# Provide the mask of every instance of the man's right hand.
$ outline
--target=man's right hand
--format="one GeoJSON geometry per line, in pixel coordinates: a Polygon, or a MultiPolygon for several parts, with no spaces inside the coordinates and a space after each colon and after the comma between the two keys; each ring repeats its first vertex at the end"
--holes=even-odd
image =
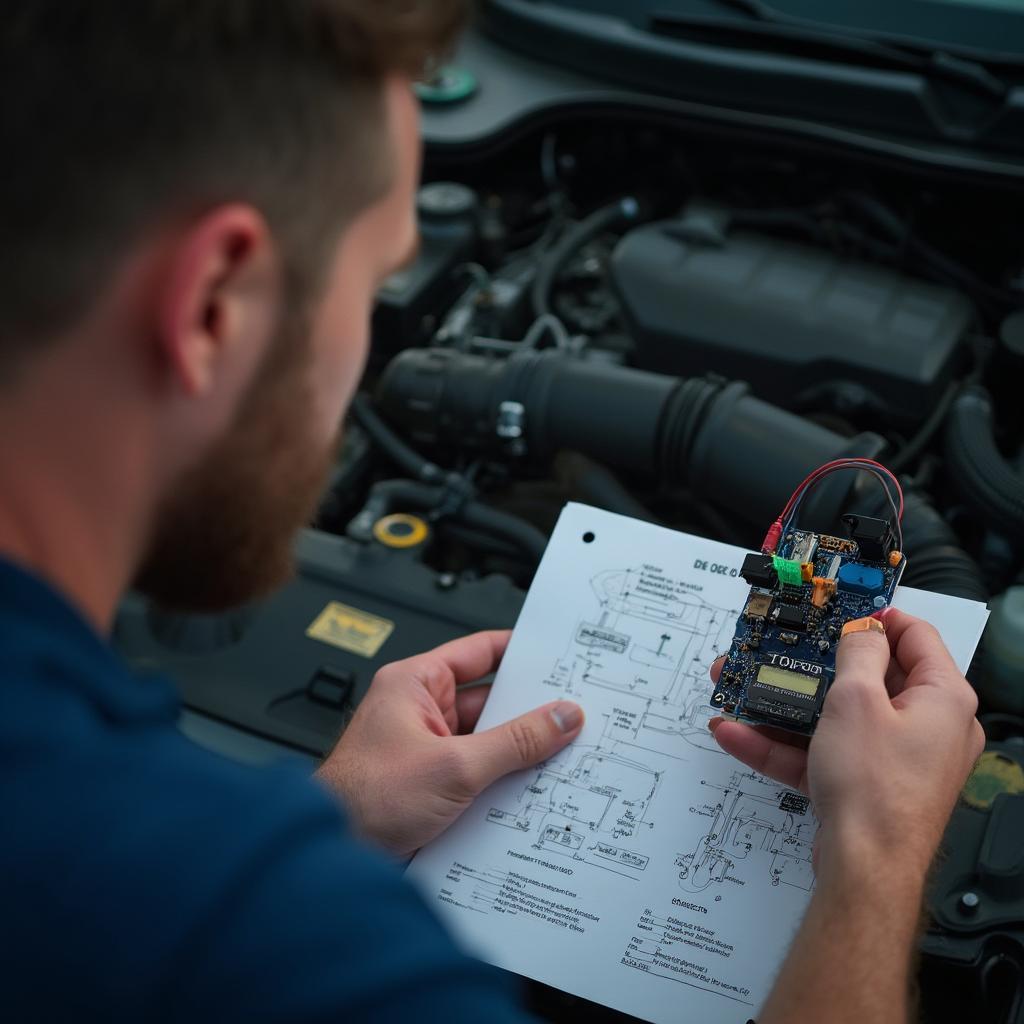
{"type": "MultiPolygon", "coordinates": [[[[801,749],[793,735],[714,718],[710,727],[721,748],[756,770],[810,796],[821,824],[816,854],[819,875],[855,858],[878,863],[895,854],[903,867],[924,876],[963,785],[984,745],[984,733],[976,719],[977,697],[954,663],[933,626],[893,608],[884,615],[885,634],[869,631],[849,633],[838,645],[836,675],[809,748],[801,749]]],[[[715,680],[722,667],[719,660],[711,671],[715,680]]]]}

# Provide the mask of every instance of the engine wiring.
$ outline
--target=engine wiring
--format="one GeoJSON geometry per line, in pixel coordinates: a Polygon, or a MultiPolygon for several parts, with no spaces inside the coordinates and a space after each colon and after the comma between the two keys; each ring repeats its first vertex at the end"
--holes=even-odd
{"type": "Polygon", "coordinates": [[[803,502],[810,491],[827,476],[840,471],[851,470],[867,472],[874,476],[882,487],[892,511],[899,548],[903,548],[902,520],[904,509],[904,497],[902,488],[897,477],[888,467],[872,459],[850,457],[834,460],[819,467],[805,477],[794,491],[780,514],[768,529],[761,547],[762,553],[771,554],[777,550],[780,539],[797,521],[803,502]]]}

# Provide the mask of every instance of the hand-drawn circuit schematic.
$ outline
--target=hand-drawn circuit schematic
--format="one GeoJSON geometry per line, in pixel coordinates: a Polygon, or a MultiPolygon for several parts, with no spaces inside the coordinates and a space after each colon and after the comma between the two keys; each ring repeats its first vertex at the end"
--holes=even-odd
{"type": "Polygon", "coordinates": [[[491,824],[503,825],[531,835],[533,847],[632,877],[647,868],[650,857],[642,851],[644,835],[655,826],[650,811],[664,772],[657,755],[611,737],[616,730],[630,730],[631,714],[621,708],[606,717],[606,724],[598,744],[575,745],[541,765],[518,795],[516,809],[490,808],[486,820],[491,824]]]}
{"type": "Polygon", "coordinates": [[[578,622],[564,654],[559,658],[547,682],[562,687],[567,696],[580,696],[586,686],[600,687],[641,699],[645,703],[637,731],[643,745],[673,756],[684,756],[676,740],[713,751],[718,749],[707,732],[709,683],[708,670],[713,660],[730,647],[739,610],[720,607],[709,603],[682,581],[668,576],[657,567],[644,565],[632,568],[606,570],[593,577],[590,584],[598,604],[595,614],[578,622]]]}
{"type": "MultiPolygon", "coordinates": [[[[577,622],[566,650],[545,682],[572,697],[585,697],[587,686],[613,692],[613,703],[597,744],[575,745],[539,767],[517,796],[515,806],[491,807],[486,820],[530,835],[533,847],[635,878],[648,866],[643,836],[656,827],[654,802],[669,761],[688,761],[688,746],[721,753],[707,729],[710,663],[731,643],[738,611],[714,605],[654,566],[602,571],[590,580],[598,608],[577,622]]],[[[702,780],[710,797],[690,812],[710,819],[695,848],[676,855],[680,887],[695,892],[728,881],[744,883],[763,877],[767,882],[809,889],[813,884],[810,857],[816,824],[806,799],[750,772],[735,772],[726,784],[702,780]]]]}
{"type": "Polygon", "coordinates": [[[692,850],[676,856],[680,888],[692,892],[700,892],[719,884],[744,884],[764,881],[776,886],[783,884],[810,891],[814,884],[812,861],[813,843],[818,824],[810,809],[808,799],[752,772],[735,771],[725,786],[702,780],[702,785],[708,787],[708,799],[703,805],[689,808],[692,814],[707,818],[710,823],[692,850]]]}

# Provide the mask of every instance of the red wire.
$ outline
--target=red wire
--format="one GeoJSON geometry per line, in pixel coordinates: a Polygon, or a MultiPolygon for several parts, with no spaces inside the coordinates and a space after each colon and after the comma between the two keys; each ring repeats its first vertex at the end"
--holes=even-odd
{"type": "Polygon", "coordinates": [[[775,551],[785,522],[804,492],[824,477],[835,471],[846,468],[855,469],[866,469],[870,467],[876,469],[894,483],[898,496],[898,520],[902,521],[904,506],[904,497],[900,483],[891,470],[876,461],[863,458],[845,458],[831,461],[819,467],[806,476],[794,491],[777,519],[773,522],[766,535],[762,544],[762,552],[771,553],[775,551]]]}
{"type": "Polygon", "coordinates": [[[898,518],[902,520],[904,505],[904,498],[901,486],[892,471],[879,462],[863,458],[834,460],[819,467],[807,476],[795,490],[788,501],[779,518],[785,520],[802,493],[822,477],[842,468],[851,468],[855,469],[870,466],[882,472],[895,485],[899,500],[898,509],[898,518]]]}

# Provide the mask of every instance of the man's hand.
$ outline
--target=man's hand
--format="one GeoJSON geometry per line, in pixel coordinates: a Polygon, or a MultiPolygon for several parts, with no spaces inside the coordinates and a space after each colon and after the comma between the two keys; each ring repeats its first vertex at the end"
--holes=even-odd
{"type": "Polygon", "coordinates": [[[909,981],[926,872],[962,786],[985,742],[975,715],[978,700],[930,625],[893,609],[883,617],[887,632],[853,632],[839,642],[836,676],[809,747],[802,750],[787,734],[714,718],[710,726],[721,747],[755,769],[810,795],[821,823],[816,850],[817,885],[806,916],[769,999],[758,1016],[759,1024],[904,1024],[909,1018],[909,981]]]}
{"type": "Polygon", "coordinates": [[[318,771],[319,778],[343,798],[360,832],[395,854],[405,858],[446,829],[487,786],[512,771],[527,768],[554,755],[579,735],[584,713],[575,703],[553,702],[487,731],[471,735],[490,687],[457,688],[489,674],[497,668],[511,635],[507,631],[478,633],[444,645],[430,652],[381,668],[337,746],[318,771]]]}
{"type": "Polygon", "coordinates": [[[827,870],[830,857],[844,855],[897,854],[904,870],[909,868],[924,876],[963,784],[984,745],[983,731],[976,719],[977,698],[931,625],[892,608],[883,615],[886,632],[855,632],[843,637],[838,647],[836,676],[809,749],[800,749],[792,735],[716,719],[710,724],[719,746],[756,770],[810,795],[822,826],[819,838],[819,866],[827,870]]]}

